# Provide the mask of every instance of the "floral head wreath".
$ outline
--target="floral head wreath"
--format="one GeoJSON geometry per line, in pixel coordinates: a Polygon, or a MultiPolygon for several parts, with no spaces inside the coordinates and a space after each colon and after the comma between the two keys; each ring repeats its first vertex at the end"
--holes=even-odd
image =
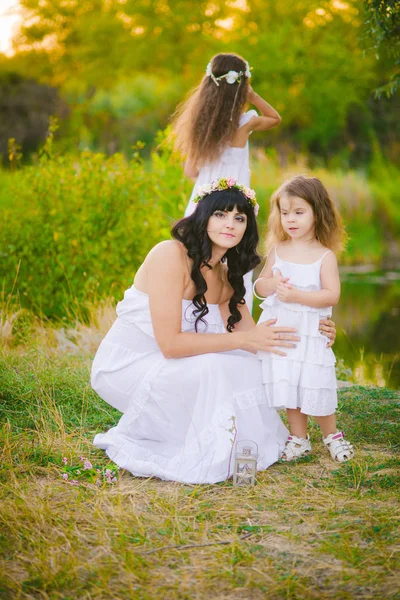
{"type": "Polygon", "coordinates": [[[198,187],[197,194],[192,201],[197,204],[199,202],[205,197],[216,191],[222,191],[230,189],[235,189],[241,192],[245,197],[253,208],[256,217],[258,214],[259,206],[256,200],[256,195],[255,191],[237,182],[234,178],[230,177],[231,178],[222,178],[211,183],[198,187]]]}
{"type": "Polygon", "coordinates": [[[240,83],[240,79],[243,75],[248,78],[251,78],[251,69],[247,61],[245,61],[246,67],[244,71],[239,72],[232,70],[218,77],[215,77],[212,71],[212,62],[210,61],[207,66],[206,71],[206,76],[209,76],[214,82],[219,87],[219,82],[224,79],[225,79],[228,84],[233,84],[236,82],[240,83]]]}

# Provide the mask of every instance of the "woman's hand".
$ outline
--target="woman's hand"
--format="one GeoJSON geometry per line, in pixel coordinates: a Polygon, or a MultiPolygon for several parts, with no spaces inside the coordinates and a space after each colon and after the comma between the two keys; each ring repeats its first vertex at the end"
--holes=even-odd
{"type": "Polygon", "coordinates": [[[319,331],[328,337],[330,340],[327,344],[328,348],[332,346],[334,344],[336,337],[336,326],[334,322],[328,317],[329,318],[321,319],[320,322],[319,331]]]}
{"type": "Polygon", "coordinates": [[[265,351],[277,354],[281,356],[287,356],[284,352],[279,350],[277,347],[281,347],[292,348],[296,346],[296,342],[300,341],[299,337],[295,335],[296,329],[288,327],[274,327],[273,324],[276,323],[276,319],[271,319],[258,325],[250,330],[246,332],[245,350],[255,353],[258,351],[265,351]]]}

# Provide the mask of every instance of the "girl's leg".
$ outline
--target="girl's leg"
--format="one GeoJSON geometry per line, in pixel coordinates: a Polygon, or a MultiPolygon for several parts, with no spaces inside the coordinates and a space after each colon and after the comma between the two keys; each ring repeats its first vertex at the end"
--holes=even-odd
{"type": "Polygon", "coordinates": [[[333,434],[337,432],[336,420],[336,416],[337,415],[333,414],[328,416],[316,416],[315,419],[322,431],[324,438],[326,438],[331,434],[333,434]]]}
{"type": "Polygon", "coordinates": [[[332,457],[336,462],[345,462],[351,459],[354,455],[354,451],[353,447],[344,437],[344,433],[337,430],[336,421],[336,414],[331,414],[333,415],[316,417],[315,418],[321,429],[323,434],[323,441],[329,450],[332,457]]]}
{"type": "Polygon", "coordinates": [[[307,433],[307,428],[308,416],[300,411],[300,409],[287,409],[287,414],[289,423],[290,433],[281,457],[282,461],[291,461],[303,457],[311,451],[311,445],[307,433]]]}
{"type": "Polygon", "coordinates": [[[307,429],[308,415],[301,412],[299,408],[295,409],[287,409],[287,417],[288,417],[290,433],[295,436],[301,438],[306,438],[307,434],[307,429]]]}

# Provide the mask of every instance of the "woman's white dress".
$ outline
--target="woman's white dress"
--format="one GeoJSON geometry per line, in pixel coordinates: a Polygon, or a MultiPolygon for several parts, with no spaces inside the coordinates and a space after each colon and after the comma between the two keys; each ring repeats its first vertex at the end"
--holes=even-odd
{"type": "MultiPolygon", "coordinates": [[[[111,460],[134,475],[146,477],[155,476],[162,479],[190,483],[213,483],[224,480],[232,474],[234,461],[233,440],[249,439],[256,442],[259,448],[258,469],[265,469],[277,460],[288,436],[288,432],[276,411],[268,406],[262,379],[260,363],[254,355],[243,351],[207,354],[179,359],[165,359],[155,341],[151,319],[148,295],[131,286],[117,307],[118,317],[99,347],[92,366],[91,386],[107,402],[124,413],[117,425],[105,433],[96,435],[94,445],[106,451],[111,460]]],[[[217,305],[210,304],[206,318],[207,325],[200,328],[208,333],[227,333],[217,305]]],[[[193,304],[188,300],[182,300],[182,331],[194,332],[193,304]]]]}
{"type": "MultiPolygon", "coordinates": [[[[269,406],[276,408],[300,408],[302,413],[315,416],[325,416],[333,414],[337,407],[337,387],[335,371],[335,356],[331,348],[326,347],[328,338],[319,332],[319,322],[321,318],[331,316],[333,308],[313,308],[295,303],[287,303],[280,301],[275,293],[265,299],[261,305],[263,311],[258,322],[263,322],[272,318],[277,318],[276,326],[284,326],[295,327],[301,339],[296,348],[285,348],[286,357],[259,351],[257,355],[262,362],[262,375],[269,406]]],[[[304,291],[317,291],[321,289],[320,271],[323,258],[329,251],[316,262],[309,264],[301,264],[284,261],[279,257],[275,248],[275,260],[272,270],[274,274],[278,269],[284,277],[289,277],[292,285],[304,291]]]]}
{"type": "MultiPolygon", "coordinates": [[[[191,215],[197,205],[193,202],[193,198],[197,195],[197,191],[200,186],[207,184],[219,179],[232,177],[246,187],[250,187],[249,147],[248,140],[243,148],[228,146],[216,161],[205,164],[201,167],[192,191],[190,199],[185,212],[185,216],[191,215]]],[[[252,272],[248,272],[244,277],[244,282],[246,290],[245,301],[251,313],[253,301],[252,286],[252,272]]],[[[238,129],[248,123],[253,116],[258,116],[258,112],[253,109],[241,114],[238,129]]]]}

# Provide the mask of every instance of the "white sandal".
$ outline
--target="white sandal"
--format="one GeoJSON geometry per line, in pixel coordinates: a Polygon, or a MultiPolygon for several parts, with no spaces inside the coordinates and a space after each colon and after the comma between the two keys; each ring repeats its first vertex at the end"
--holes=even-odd
{"type": "Polygon", "coordinates": [[[295,460],[311,452],[311,445],[310,440],[308,434],[306,438],[300,438],[291,434],[288,438],[281,456],[281,460],[285,462],[295,460]]]}
{"type": "Polygon", "coordinates": [[[354,455],[354,451],[353,446],[349,442],[344,439],[344,432],[342,431],[330,435],[323,439],[324,444],[327,446],[333,459],[337,462],[343,463],[351,459],[354,455]]]}

